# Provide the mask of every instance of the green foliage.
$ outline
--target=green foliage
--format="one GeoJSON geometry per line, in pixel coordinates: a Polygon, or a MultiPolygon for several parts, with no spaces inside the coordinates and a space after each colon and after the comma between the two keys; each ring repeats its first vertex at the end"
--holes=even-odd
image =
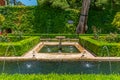
{"type": "Polygon", "coordinates": [[[7,6],[9,7],[0,7],[0,13],[4,15],[5,16],[5,20],[2,26],[2,29],[8,29],[8,28],[12,29],[13,33],[15,31],[20,31],[24,33],[29,33],[33,32],[33,28],[32,30],[34,23],[34,7],[30,7],[18,6],[11,7],[7,6]]]}
{"type": "Polygon", "coordinates": [[[62,9],[70,7],[69,6],[66,0],[38,0],[38,3],[41,7],[41,5],[44,6],[49,6],[50,8],[50,6],[54,8],[61,8],[62,9]]]}
{"type": "Polygon", "coordinates": [[[71,9],[72,8],[80,9],[82,5],[82,0],[67,0],[68,3],[71,9]]]}
{"type": "Polygon", "coordinates": [[[115,27],[111,24],[114,18],[114,16],[116,12],[117,11],[112,11],[114,12],[110,13],[109,9],[102,10],[96,9],[98,10],[94,9],[96,10],[93,9],[90,9],[89,14],[88,21],[88,25],[89,27],[87,33],[93,33],[92,26],[96,26],[97,29],[101,29],[101,33],[106,34],[106,33],[115,32],[117,31],[116,27],[115,27]]]}
{"type": "MultiPolygon", "coordinates": [[[[23,33],[75,33],[75,30],[78,22],[79,16],[79,10],[66,8],[55,7],[47,5],[39,5],[41,6],[33,7],[16,6],[12,7],[0,7],[0,12],[6,19],[3,24],[2,29],[8,29],[8,28],[12,29],[12,32],[18,31],[19,33],[19,31],[23,33]],[[75,22],[72,24],[68,24],[68,20],[71,20],[75,22]]],[[[58,1],[57,3],[59,3],[58,1]]],[[[56,3],[56,0],[55,1],[56,3]]]]}
{"type": "MultiPolygon", "coordinates": [[[[34,7],[17,6],[11,7],[0,7],[0,13],[5,17],[5,21],[3,23],[2,29],[6,29],[11,28],[13,32],[16,30],[25,33],[63,33],[75,33],[76,27],[78,23],[79,20],[81,3],[82,0],[38,0],[38,6],[34,7]],[[69,25],[68,20],[72,20],[74,24],[70,24],[69,25]]],[[[119,5],[120,7],[119,3],[120,1],[116,0],[113,1],[115,1],[114,6],[111,2],[111,0],[96,0],[95,4],[96,6],[97,7],[93,6],[95,0],[92,0],[92,4],[90,10],[88,18],[88,29],[87,33],[93,33],[92,26],[96,26],[99,29],[101,29],[101,33],[120,32],[116,29],[118,28],[118,23],[120,22],[116,19],[114,17],[116,13],[116,12],[120,10],[119,5]],[[113,26],[117,26],[117,27],[117,28],[115,27],[113,26]],[[114,22],[113,23],[113,24],[110,23],[114,22]],[[115,21],[116,20],[118,21],[115,21]],[[117,22],[117,25],[116,24],[117,22]]]]}
{"type": "Polygon", "coordinates": [[[95,54],[95,55],[100,56],[108,56],[108,54],[111,54],[109,56],[120,56],[120,47],[119,43],[114,43],[116,42],[110,43],[106,41],[104,41],[92,39],[92,36],[80,36],[80,44],[81,44],[87,49],[95,54]],[[107,48],[107,49],[105,48],[104,50],[105,45],[107,48]],[[106,50],[108,49],[109,51],[106,50]]]}
{"type": "Polygon", "coordinates": [[[93,28],[94,38],[95,39],[99,39],[100,33],[101,33],[101,29],[97,29],[96,26],[91,27],[93,28]]]}
{"type": "MultiPolygon", "coordinates": [[[[117,1],[118,0],[96,0],[98,2],[95,2],[96,6],[92,5],[91,5],[88,18],[88,25],[89,27],[87,33],[93,33],[92,28],[92,26],[95,26],[99,29],[101,29],[101,33],[105,34],[108,33],[112,32],[112,33],[116,32],[120,33],[119,32],[116,27],[115,28],[113,24],[112,24],[114,17],[119,10],[120,12],[120,3],[118,6],[117,1]],[[115,3],[112,3],[112,1],[115,1],[115,3]]],[[[94,0],[92,0],[94,1],[96,1],[94,0]]]]}
{"type": "Polygon", "coordinates": [[[40,34],[40,37],[43,38],[55,38],[57,36],[65,36],[65,38],[78,38],[78,35],[74,34],[40,34]]]}
{"type": "Polygon", "coordinates": [[[120,40],[120,38],[118,34],[114,33],[111,33],[105,37],[105,40],[108,42],[119,42],[120,40]]]}
{"type": "Polygon", "coordinates": [[[114,18],[112,23],[116,28],[120,28],[120,12],[117,12],[114,18]]]}
{"type": "Polygon", "coordinates": [[[111,74],[107,75],[103,74],[55,74],[51,73],[53,74],[46,74],[48,75],[42,74],[15,74],[11,75],[7,74],[2,74],[0,75],[0,79],[7,80],[119,80],[120,78],[119,74],[111,74]]]}
{"type": "MultiPolygon", "coordinates": [[[[24,39],[17,41],[13,42],[15,41],[11,42],[9,42],[5,43],[7,42],[0,43],[0,56],[21,56],[22,55],[29,50],[35,45],[39,42],[39,37],[27,37],[27,35],[24,39]],[[8,48],[8,52],[7,50],[8,48]],[[15,50],[14,51],[14,49],[15,49],[15,50]],[[7,51],[7,52],[6,53],[6,51],[7,51]]],[[[15,39],[13,37],[9,39],[15,39]]]]}
{"type": "Polygon", "coordinates": [[[35,21],[34,30],[37,30],[34,32],[41,33],[75,33],[76,26],[79,18],[78,15],[79,17],[79,11],[74,9],[63,9],[50,7],[47,5],[43,6],[45,7],[39,6],[37,7],[35,11],[36,11],[35,14],[35,21]],[[71,25],[72,24],[68,24],[68,20],[72,20],[75,22],[71,25]]]}
{"type": "Polygon", "coordinates": [[[2,25],[2,24],[5,19],[5,18],[1,13],[0,16],[0,25],[2,25]]]}

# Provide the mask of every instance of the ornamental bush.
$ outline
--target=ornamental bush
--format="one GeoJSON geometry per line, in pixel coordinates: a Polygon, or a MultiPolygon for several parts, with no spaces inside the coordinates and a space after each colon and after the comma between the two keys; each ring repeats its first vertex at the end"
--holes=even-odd
{"type": "Polygon", "coordinates": [[[33,37],[26,37],[23,39],[19,41],[13,42],[6,42],[8,43],[4,42],[1,42],[0,45],[0,56],[20,56],[24,54],[24,53],[28,51],[39,42],[39,37],[35,36],[36,37],[31,36],[33,37]]]}
{"type": "Polygon", "coordinates": [[[80,45],[81,43],[83,47],[84,47],[92,53],[93,53],[97,56],[120,56],[120,47],[119,43],[113,42],[110,43],[106,41],[96,40],[91,37],[93,36],[80,36],[80,45]]]}

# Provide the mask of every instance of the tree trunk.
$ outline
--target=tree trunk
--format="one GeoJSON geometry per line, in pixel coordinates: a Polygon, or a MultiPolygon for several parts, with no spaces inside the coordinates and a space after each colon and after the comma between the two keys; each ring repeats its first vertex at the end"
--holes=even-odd
{"type": "Polygon", "coordinates": [[[4,0],[6,1],[6,5],[9,5],[10,1],[11,0],[4,0]]]}
{"type": "Polygon", "coordinates": [[[16,5],[16,0],[12,0],[14,1],[14,5],[16,5]]]}
{"type": "Polygon", "coordinates": [[[82,5],[81,13],[78,25],[76,29],[77,34],[82,34],[86,32],[87,28],[87,21],[89,9],[91,1],[92,0],[83,0],[82,5]]]}

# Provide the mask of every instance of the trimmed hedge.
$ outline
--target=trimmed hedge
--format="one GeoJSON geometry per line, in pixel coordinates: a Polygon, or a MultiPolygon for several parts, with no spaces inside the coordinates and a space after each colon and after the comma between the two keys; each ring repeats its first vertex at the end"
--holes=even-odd
{"type": "Polygon", "coordinates": [[[36,11],[35,14],[35,20],[34,29],[36,33],[46,33],[51,34],[51,33],[55,34],[53,33],[59,33],[57,34],[62,33],[75,33],[76,31],[76,27],[78,23],[79,17],[79,15],[80,11],[78,10],[68,8],[66,9],[61,9],[53,7],[47,6],[49,5],[46,5],[42,6],[38,6],[35,11],[36,11]],[[73,21],[73,24],[68,23],[70,19],[71,20],[73,21]]]}
{"type": "Polygon", "coordinates": [[[79,37],[80,39],[80,44],[91,52],[95,54],[97,56],[120,56],[120,44],[118,43],[110,43],[103,41],[91,39],[93,38],[90,36],[81,36],[79,37]]]}
{"type": "Polygon", "coordinates": [[[57,7],[51,7],[53,6],[49,7],[48,5],[41,5],[39,6],[30,7],[20,6],[14,6],[12,7],[8,6],[4,7],[0,7],[0,13],[5,17],[5,21],[3,22],[2,29],[10,29],[8,28],[12,29],[12,31],[18,30],[23,32],[24,33],[75,33],[75,30],[78,23],[80,12],[79,10],[67,8],[63,9],[55,8],[57,7]],[[72,20],[73,22],[73,24],[68,23],[69,20],[72,20]]]}
{"type": "Polygon", "coordinates": [[[38,43],[40,38],[36,36],[35,37],[31,36],[33,37],[29,37],[20,41],[16,42],[12,42],[8,43],[4,42],[5,43],[0,43],[0,56],[21,56],[22,55],[29,50],[35,45],[38,43]]]}
{"type": "Polygon", "coordinates": [[[13,6],[15,7],[10,6],[6,6],[4,7],[0,7],[0,13],[5,17],[5,21],[3,23],[1,27],[3,29],[10,29],[8,28],[12,29],[12,31],[18,30],[24,32],[25,33],[29,33],[33,32],[34,20],[34,13],[35,7],[30,6],[32,7],[18,6],[13,6]]]}
{"type": "MultiPolygon", "coordinates": [[[[65,36],[67,38],[79,38],[79,36],[91,36],[91,34],[42,34],[37,33],[33,34],[22,34],[25,36],[40,36],[40,38],[55,38],[57,36],[65,36]]],[[[11,35],[13,34],[8,34],[11,35]]],[[[104,35],[104,34],[103,33],[103,35],[104,35]]]]}
{"type": "Polygon", "coordinates": [[[40,37],[43,38],[55,38],[57,36],[65,36],[65,38],[78,38],[80,36],[76,34],[41,34],[40,37]]]}

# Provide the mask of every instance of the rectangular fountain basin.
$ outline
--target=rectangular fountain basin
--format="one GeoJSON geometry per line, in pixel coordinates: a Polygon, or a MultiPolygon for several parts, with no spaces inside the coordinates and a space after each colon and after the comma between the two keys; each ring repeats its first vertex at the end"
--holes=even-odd
{"type": "Polygon", "coordinates": [[[59,51],[59,46],[57,45],[44,45],[40,50],[38,53],[80,53],[80,51],[73,45],[64,45],[60,46],[63,48],[60,50],[59,51]]]}

